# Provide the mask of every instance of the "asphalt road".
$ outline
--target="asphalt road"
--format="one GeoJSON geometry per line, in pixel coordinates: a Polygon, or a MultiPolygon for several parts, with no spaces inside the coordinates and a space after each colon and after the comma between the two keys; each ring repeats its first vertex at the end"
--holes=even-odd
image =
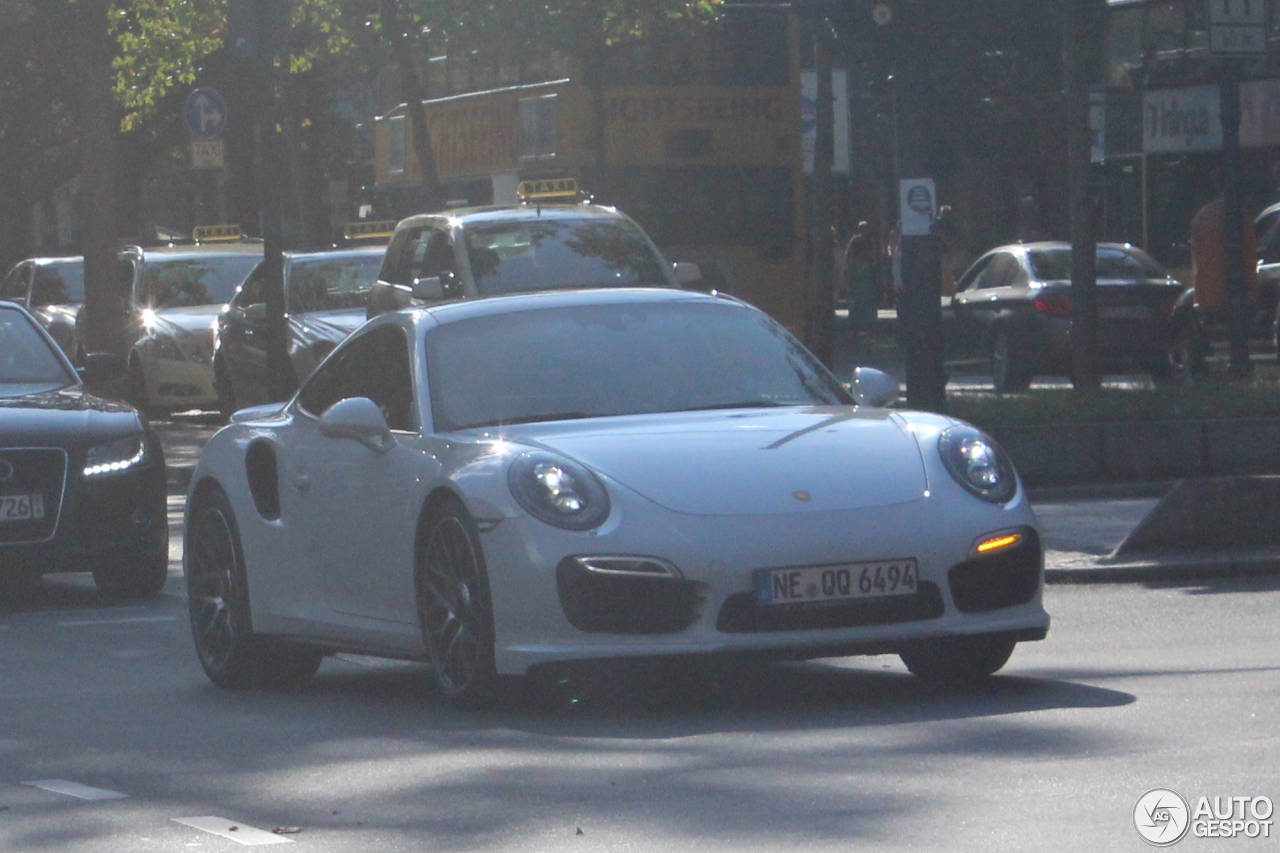
{"type": "MultiPolygon", "coordinates": [[[[84,578],[54,578],[26,607],[0,612],[0,850],[111,853],[194,850],[229,851],[264,842],[297,843],[299,851],[842,851],[1145,850],[1131,818],[1138,798],[1152,787],[1169,786],[1185,796],[1280,796],[1277,694],[1280,690],[1280,580],[1254,578],[1193,587],[1050,587],[1045,597],[1055,621],[1047,641],[1021,646],[1002,676],[980,689],[957,693],[924,688],[890,657],[769,666],[735,674],[630,672],[564,684],[533,704],[481,715],[455,712],[431,694],[423,666],[352,657],[327,661],[313,684],[297,692],[227,692],[208,684],[192,653],[180,578],[175,573],[159,601],[126,607],[101,600],[84,578]]],[[[1187,839],[1177,846],[1185,850],[1262,849],[1275,841],[1187,839]]]]}

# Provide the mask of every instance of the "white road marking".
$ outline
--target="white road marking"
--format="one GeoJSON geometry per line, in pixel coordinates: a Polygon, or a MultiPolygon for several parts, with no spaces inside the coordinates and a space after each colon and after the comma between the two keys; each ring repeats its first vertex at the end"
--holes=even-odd
{"type": "Polygon", "coordinates": [[[245,846],[254,846],[284,843],[293,843],[293,840],[270,832],[230,821],[224,818],[215,816],[199,816],[195,817],[172,818],[173,821],[203,831],[233,840],[245,846]]]}
{"type": "Polygon", "coordinates": [[[58,627],[72,627],[116,625],[136,623],[171,622],[178,620],[176,616],[149,616],[147,617],[136,617],[102,620],[63,621],[56,623],[58,627]]]}
{"type": "Polygon", "coordinates": [[[36,780],[23,782],[22,784],[51,792],[69,796],[84,800],[97,801],[127,799],[128,795],[114,791],[86,786],[78,783],[64,780],[50,779],[46,780],[36,780]]]}

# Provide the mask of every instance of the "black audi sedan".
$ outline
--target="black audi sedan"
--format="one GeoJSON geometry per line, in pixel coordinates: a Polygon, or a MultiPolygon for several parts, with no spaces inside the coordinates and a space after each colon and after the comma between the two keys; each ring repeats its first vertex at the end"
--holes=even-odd
{"type": "Polygon", "coordinates": [[[133,407],[89,394],[64,352],[23,307],[10,302],[0,302],[0,596],[22,591],[41,575],[59,572],[91,572],[99,590],[125,599],[157,595],[165,583],[168,566],[168,531],[164,453],[157,435],[133,407]]]}

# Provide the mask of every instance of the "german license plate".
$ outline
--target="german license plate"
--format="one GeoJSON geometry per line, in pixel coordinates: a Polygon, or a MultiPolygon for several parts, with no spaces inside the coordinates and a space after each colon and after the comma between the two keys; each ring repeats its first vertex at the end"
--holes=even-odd
{"type": "Polygon", "coordinates": [[[774,569],[759,572],[756,577],[757,600],[764,605],[831,602],[914,594],[918,588],[917,561],[913,558],[837,565],[774,569]]]}
{"type": "Polygon", "coordinates": [[[1099,317],[1105,319],[1142,319],[1150,316],[1150,310],[1145,306],[1107,306],[1099,309],[1099,317]]]}
{"type": "Polygon", "coordinates": [[[45,515],[44,494],[36,493],[34,494],[14,494],[0,495],[0,522],[26,521],[43,519],[45,515]]]}

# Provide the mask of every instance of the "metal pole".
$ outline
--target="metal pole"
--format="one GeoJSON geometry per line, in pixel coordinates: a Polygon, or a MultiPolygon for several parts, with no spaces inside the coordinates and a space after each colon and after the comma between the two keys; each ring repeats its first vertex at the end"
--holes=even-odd
{"type": "Polygon", "coordinates": [[[1223,167],[1224,245],[1226,256],[1226,280],[1228,297],[1229,377],[1239,379],[1252,375],[1253,367],[1248,348],[1249,317],[1243,253],[1243,206],[1241,198],[1240,115],[1240,60],[1228,57],[1222,64],[1220,109],[1223,143],[1223,167]]]}

